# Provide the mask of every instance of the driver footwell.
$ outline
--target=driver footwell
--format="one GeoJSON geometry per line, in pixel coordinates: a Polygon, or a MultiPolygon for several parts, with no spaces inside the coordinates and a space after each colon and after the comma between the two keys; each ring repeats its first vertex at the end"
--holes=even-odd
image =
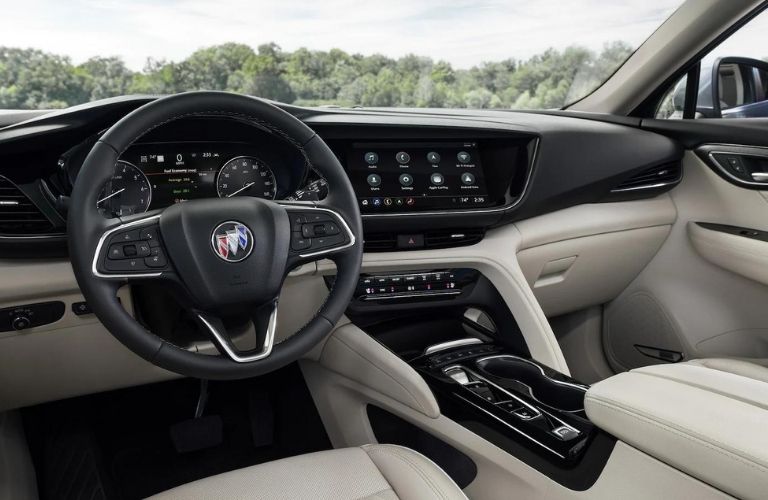
{"type": "MultiPolygon", "coordinates": [[[[227,382],[210,382],[208,401],[202,417],[221,421],[221,438],[201,450],[180,452],[171,431],[194,417],[200,385],[199,380],[185,379],[70,399],[29,408],[23,411],[26,432],[36,469],[41,499],[132,500],[142,498],[197,479],[248,466],[300,454],[329,449],[331,445],[299,369],[293,365],[258,378],[227,382]]],[[[201,432],[206,432],[207,425],[200,425],[201,432]]]]}

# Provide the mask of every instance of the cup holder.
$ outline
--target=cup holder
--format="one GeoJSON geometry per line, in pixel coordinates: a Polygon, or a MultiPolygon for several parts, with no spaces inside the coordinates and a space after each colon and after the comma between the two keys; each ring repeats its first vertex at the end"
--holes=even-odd
{"type": "Polygon", "coordinates": [[[528,391],[530,396],[541,403],[565,412],[578,412],[584,410],[584,398],[587,388],[579,385],[554,379],[546,375],[541,367],[530,361],[510,355],[499,355],[481,359],[476,362],[477,368],[486,375],[500,379],[500,385],[504,385],[503,380],[513,381],[522,386],[528,391]]]}

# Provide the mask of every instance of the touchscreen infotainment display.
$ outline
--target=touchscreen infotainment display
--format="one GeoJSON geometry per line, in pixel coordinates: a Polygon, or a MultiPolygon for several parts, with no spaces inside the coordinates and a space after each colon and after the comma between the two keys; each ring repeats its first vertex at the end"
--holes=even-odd
{"type": "Polygon", "coordinates": [[[354,143],[347,155],[347,168],[362,212],[369,213],[471,208],[491,205],[480,159],[480,153],[476,142],[464,142],[372,143],[354,143]]]}

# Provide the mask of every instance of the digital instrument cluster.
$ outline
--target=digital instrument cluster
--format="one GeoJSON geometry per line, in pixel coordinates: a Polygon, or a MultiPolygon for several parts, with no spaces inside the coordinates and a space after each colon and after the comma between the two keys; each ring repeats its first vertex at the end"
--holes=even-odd
{"type": "Polygon", "coordinates": [[[113,176],[106,183],[97,203],[98,207],[105,216],[122,217],[195,199],[217,197],[252,196],[266,199],[315,200],[326,194],[328,188],[324,180],[316,176],[309,178],[303,188],[296,190],[297,182],[305,179],[305,172],[291,174],[287,169],[277,170],[252,146],[242,143],[155,143],[134,145],[123,154],[115,166],[113,176]]]}

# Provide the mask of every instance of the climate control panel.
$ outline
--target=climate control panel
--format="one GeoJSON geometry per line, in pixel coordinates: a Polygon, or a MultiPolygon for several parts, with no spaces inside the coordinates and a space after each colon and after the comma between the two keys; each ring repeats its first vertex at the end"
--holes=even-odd
{"type": "Polygon", "coordinates": [[[361,275],[355,295],[356,299],[363,301],[387,301],[433,299],[440,298],[446,299],[460,296],[466,287],[476,282],[479,274],[475,269],[454,269],[398,273],[372,274],[361,275]]]}

